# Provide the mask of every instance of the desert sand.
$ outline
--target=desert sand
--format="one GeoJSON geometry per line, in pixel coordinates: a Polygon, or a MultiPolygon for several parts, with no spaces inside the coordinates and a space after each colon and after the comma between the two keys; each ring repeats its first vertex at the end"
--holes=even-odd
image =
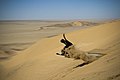
{"type": "Polygon", "coordinates": [[[80,29],[86,28],[91,25],[92,26],[93,26],[96,24],[92,22],[82,21],[49,21],[33,20],[17,20],[15,21],[0,21],[0,59],[4,59],[10,57],[16,53],[26,49],[37,41],[42,39],[44,38],[48,38],[59,35],[60,34],[70,32],[75,30],[80,29]]]}
{"type": "Polygon", "coordinates": [[[10,57],[14,55],[16,55],[16,53],[26,49],[37,41],[44,38],[48,38],[56,36],[62,33],[65,33],[73,31],[79,29],[81,29],[94,26],[97,25],[101,24],[97,22],[85,21],[72,21],[68,20],[62,21],[50,21],[34,20],[16,20],[14,21],[0,21],[0,60],[3,59],[9,58],[10,57]]]}
{"type": "Polygon", "coordinates": [[[114,22],[113,22],[84,29],[71,32],[70,32],[66,34],[67,38],[82,50],[87,51],[94,51],[96,50],[101,51],[106,54],[106,55],[95,61],[87,65],[81,67],[77,66],[79,65],[84,61],[80,60],[77,60],[71,59],[56,55],[56,52],[60,52],[60,51],[63,47],[63,45],[58,41],[62,38],[62,34],[53,37],[41,39],[42,40],[38,41],[30,47],[25,50],[21,52],[17,55],[12,57],[8,60],[1,61],[0,64],[0,80],[120,80],[120,33],[120,22],[119,20],[114,22]]]}

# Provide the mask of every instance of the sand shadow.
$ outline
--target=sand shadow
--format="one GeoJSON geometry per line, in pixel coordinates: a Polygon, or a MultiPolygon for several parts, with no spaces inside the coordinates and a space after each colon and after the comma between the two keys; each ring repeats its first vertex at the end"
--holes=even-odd
{"type": "Polygon", "coordinates": [[[78,65],[74,67],[73,66],[73,70],[75,68],[82,67],[90,63],[83,63],[78,65]]]}

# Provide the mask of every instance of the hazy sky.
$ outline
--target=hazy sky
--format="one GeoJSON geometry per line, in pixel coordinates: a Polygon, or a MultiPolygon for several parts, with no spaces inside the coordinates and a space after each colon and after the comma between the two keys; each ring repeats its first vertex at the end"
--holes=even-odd
{"type": "Polygon", "coordinates": [[[0,0],[0,20],[24,20],[35,19],[39,20],[52,19],[103,19],[116,18],[120,18],[120,0],[0,0]]]}

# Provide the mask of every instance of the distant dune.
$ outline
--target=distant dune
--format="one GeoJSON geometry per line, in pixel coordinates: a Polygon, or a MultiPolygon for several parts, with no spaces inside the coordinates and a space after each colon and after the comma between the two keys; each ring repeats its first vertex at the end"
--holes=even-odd
{"type": "Polygon", "coordinates": [[[42,40],[38,41],[30,47],[27,49],[21,52],[17,55],[8,60],[0,62],[0,68],[2,73],[0,75],[1,80],[120,80],[120,33],[120,21],[116,21],[114,22],[108,23],[101,25],[96,26],[87,28],[86,29],[78,30],[71,32],[66,34],[67,38],[82,50],[86,51],[97,50],[95,49],[103,50],[103,52],[108,55],[106,55],[95,61],[89,64],[82,67],[77,66],[79,65],[84,61],[80,60],[75,60],[66,58],[59,56],[58,57],[55,53],[60,51],[63,47],[63,46],[59,41],[62,37],[62,35],[60,35],[48,38],[40,39],[42,40]]]}
{"type": "MultiPolygon", "coordinates": [[[[80,26],[78,27],[88,26],[92,26],[99,25],[99,23],[90,22],[86,21],[71,21],[73,22],[69,22],[61,24],[57,24],[45,26],[42,27],[75,27],[78,26],[76,27],[80,26]]],[[[40,29],[41,29],[41,28],[40,27],[40,29]]]]}

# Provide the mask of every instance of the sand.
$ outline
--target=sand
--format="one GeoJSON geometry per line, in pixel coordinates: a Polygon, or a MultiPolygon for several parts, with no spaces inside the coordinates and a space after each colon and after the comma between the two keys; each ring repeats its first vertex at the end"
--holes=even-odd
{"type": "Polygon", "coordinates": [[[71,41],[82,50],[87,51],[96,50],[103,51],[106,55],[95,61],[89,64],[82,67],[77,66],[79,65],[84,61],[80,60],[76,60],[65,58],[61,56],[56,55],[56,52],[59,52],[63,46],[59,41],[62,37],[62,35],[59,35],[54,37],[41,39],[42,40],[38,41],[30,47],[27,49],[19,53],[18,55],[14,56],[8,60],[2,61],[0,63],[0,69],[1,69],[0,73],[1,75],[0,80],[120,80],[120,52],[120,36],[119,38],[120,32],[120,21],[116,21],[114,22],[108,23],[101,25],[72,32],[66,34],[67,38],[71,41]]]}
{"type": "Polygon", "coordinates": [[[24,20],[19,21],[19,20],[17,21],[0,21],[0,59],[6,58],[12,54],[16,55],[14,54],[16,53],[26,49],[37,41],[42,39],[44,38],[48,38],[56,36],[62,33],[66,33],[79,29],[87,28],[87,24],[88,25],[94,26],[96,24],[92,22],[85,22],[85,21],[83,22],[79,21],[74,24],[74,21],[46,21],[34,20],[30,20],[26,21],[28,20],[22,21],[24,20]],[[82,25],[77,25],[80,24],[82,25]]]}

